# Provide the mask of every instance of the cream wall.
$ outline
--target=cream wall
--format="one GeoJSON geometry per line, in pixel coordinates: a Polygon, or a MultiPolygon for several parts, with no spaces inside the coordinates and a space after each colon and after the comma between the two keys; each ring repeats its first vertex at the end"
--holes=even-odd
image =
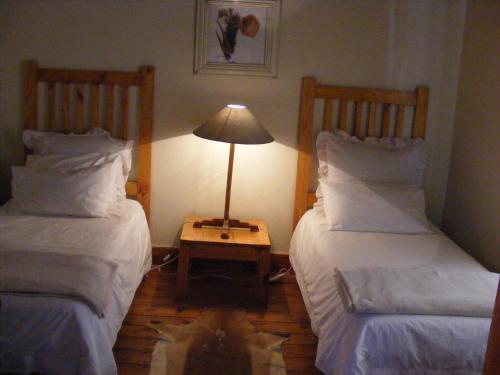
{"type": "Polygon", "coordinates": [[[456,242],[487,267],[500,273],[500,81],[500,3],[493,1],[469,1],[467,7],[462,61],[460,76],[456,116],[456,121],[447,197],[444,215],[444,229],[456,242]]]}
{"type": "Polygon", "coordinates": [[[143,63],[156,66],[156,83],[152,186],[152,212],[151,229],[154,245],[174,245],[183,216],[190,214],[221,215],[223,206],[228,146],[195,138],[190,132],[207,117],[229,102],[244,102],[273,135],[277,142],[260,146],[237,146],[231,212],[234,217],[259,217],[267,219],[275,252],[287,252],[291,234],[296,162],[295,150],[300,81],[302,76],[314,75],[322,82],[349,85],[413,89],[416,84],[428,84],[431,89],[428,132],[430,155],[426,186],[429,216],[434,223],[440,224],[446,186],[465,7],[463,1],[446,2],[283,0],[279,54],[278,79],[192,74],[195,2],[186,0],[140,2],[130,1],[41,2],[0,1],[0,76],[1,184],[4,189],[9,181],[8,165],[22,163],[20,100],[21,84],[20,61],[35,58],[41,66],[111,69],[135,69],[143,63]]]}

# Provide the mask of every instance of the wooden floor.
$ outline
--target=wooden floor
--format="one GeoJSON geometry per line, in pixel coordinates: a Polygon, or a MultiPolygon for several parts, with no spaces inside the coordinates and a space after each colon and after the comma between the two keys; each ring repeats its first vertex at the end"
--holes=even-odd
{"type": "Polygon", "coordinates": [[[258,301],[252,300],[253,282],[231,281],[223,279],[201,277],[192,280],[189,289],[189,296],[181,311],[175,302],[175,277],[173,268],[160,273],[154,270],[138,289],[131,308],[118,335],[118,339],[114,349],[119,375],[135,375],[148,374],[152,351],[157,339],[157,333],[146,325],[152,320],[162,320],[174,324],[187,323],[197,318],[204,309],[211,308],[245,309],[249,320],[257,330],[282,335],[289,335],[289,339],[283,345],[284,359],[288,374],[293,375],[320,374],[314,365],[317,341],[310,328],[310,322],[297,284],[293,275],[288,275],[281,281],[270,285],[268,305],[259,307],[258,301]]]}

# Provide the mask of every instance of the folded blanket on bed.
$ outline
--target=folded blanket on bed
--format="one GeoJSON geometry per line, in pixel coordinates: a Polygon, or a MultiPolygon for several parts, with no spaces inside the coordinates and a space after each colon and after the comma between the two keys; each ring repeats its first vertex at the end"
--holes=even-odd
{"type": "Polygon", "coordinates": [[[499,278],[498,274],[487,272],[463,272],[445,271],[423,268],[392,269],[386,268],[364,268],[352,269],[336,268],[335,277],[341,298],[347,311],[360,313],[446,315],[477,317],[491,317],[493,311],[499,278]]]}
{"type": "Polygon", "coordinates": [[[81,299],[89,305],[100,317],[104,317],[104,311],[111,298],[113,281],[118,267],[115,263],[92,256],[82,255],[70,255],[57,253],[12,251],[0,251],[0,292],[19,293],[38,293],[46,295],[65,296],[81,299]]]}

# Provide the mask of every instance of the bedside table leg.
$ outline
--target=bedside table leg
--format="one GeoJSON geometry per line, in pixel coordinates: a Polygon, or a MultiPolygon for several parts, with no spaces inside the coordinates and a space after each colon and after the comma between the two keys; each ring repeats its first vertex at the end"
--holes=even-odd
{"type": "Polygon", "coordinates": [[[187,246],[181,246],[179,250],[179,259],[177,271],[177,299],[180,300],[186,297],[189,278],[190,261],[189,250],[187,246]]]}
{"type": "Polygon", "coordinates": [[[259,257],[259,284],[262,298],[262,302],[265,304],[267,303],[268,293],[268,282],[270,270],[270,255],[269,251],[261,251],[259,257]]]}

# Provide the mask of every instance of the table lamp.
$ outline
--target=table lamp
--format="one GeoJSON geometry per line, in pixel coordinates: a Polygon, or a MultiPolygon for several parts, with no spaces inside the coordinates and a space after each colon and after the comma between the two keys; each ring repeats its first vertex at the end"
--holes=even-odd
{"type": "Polygon", "coordinates": [[[196,136],[207,139],[222,142],[229,143],[229,157],[226,190],[225,201],[224,217],[196,222],[192,225],[196,228],[207,227],[218,227],[222,228],[221,239],[229,239],[229,228],[241,228],[256,232],[260,231],[258,226],[232,219],[229,218],[230,199],[234,156],[235,144],[263,144],[272,142],[274,139],[245,106],[237,104],[229,104],[200,126],[193,131],[196,136]]]}

